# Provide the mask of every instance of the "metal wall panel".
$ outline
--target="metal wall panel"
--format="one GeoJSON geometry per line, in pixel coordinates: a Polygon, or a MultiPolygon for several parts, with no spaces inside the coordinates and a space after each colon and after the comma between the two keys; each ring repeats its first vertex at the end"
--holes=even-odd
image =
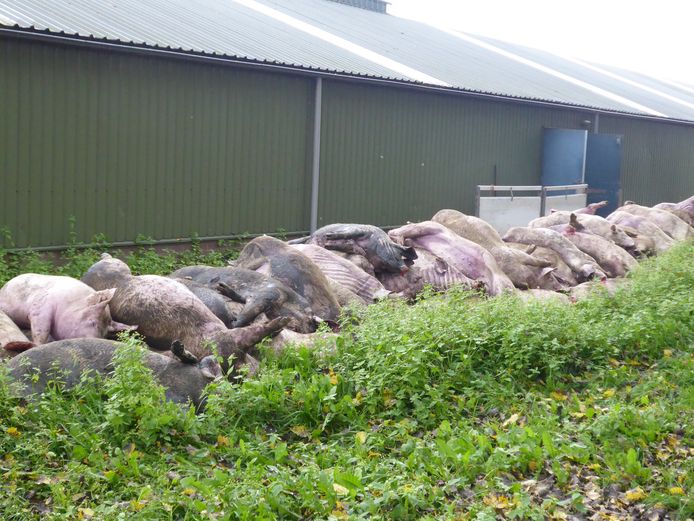
{"type": "Polygon", "coordinates": [[[10,229],[18,246],[47,246],[65,244],[68,238],[68,219],[74,215],[79,240],[89,241],[95,233],[103,233],[113,242],[132,241],[140,234],[160,239],[198,236],[211,236],[307,229],[310,197],[310,169],[308,153],[312,138],[313,82],[307,78],[258,72],[181,61],[2,39],[0,43],[0,174],[0,226],[10,229]]]}
{"type": "Polygon", "coordinates": [[[624,200],[632,200],[645,205],[652,205],[662,202],[675,202],[694,195],[694,127],[681,125],[641,121],[617,116],[600,116],[600,132],[619,134],[623,134],[622,187],[624,200]]]}
{"type": "Polygon", "coordinates": [[[453,208],[473,214],[476,184],[492,184],[495,164],[497,172],[497,184],[536,185],[540,179],[543,127],[580,128],[581,122],[591,116],[585,112],[528,107],[507,103],[481,101],[463,97],[375,87],[344,82],[324,81],[319,226],[332,222],[362,222],[385,226],[429,218],[441,208],[453,208]]]}

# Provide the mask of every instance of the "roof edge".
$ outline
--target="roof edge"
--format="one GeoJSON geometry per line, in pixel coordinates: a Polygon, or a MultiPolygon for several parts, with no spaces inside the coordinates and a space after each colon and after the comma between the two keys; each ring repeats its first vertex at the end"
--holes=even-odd
{"type": "Polygon", "coordinates": [[[0,25],[0,36],[48,42],[58,42],[64,45],[106,49],[129,53],[166,56],[176,59],[184,59],[222,64],[231,64],[254,69],[283,72],[297,75],[328,78],[338,78],[343,80],[384,85],[410,89],[476,98],[505,103],[519,103],[525,105],[547,107],[565,110],[581,110],[587,112],[688,126],[694,126],[694,120],[662,117],[645,114],[536,98],[532,98],[453,87],[446,87],[427,84],[419,81],[360,74],[280,62],[257,60],[245,57],[180,49],[142,43],[142,44],[53,31],[46,29],[27,28],[16,25],[11,27],[0,25]]]}

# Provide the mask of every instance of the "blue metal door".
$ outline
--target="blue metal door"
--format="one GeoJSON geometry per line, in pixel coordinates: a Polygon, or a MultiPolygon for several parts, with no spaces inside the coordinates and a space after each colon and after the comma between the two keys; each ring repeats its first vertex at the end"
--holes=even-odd
{"type": "Polygon", "coordinates": [[[584,182],[584,176],[586,160],[586,146],[588,134],[586,130],[546,128],[543,131],[543,150],[541,184],[545,186],[580,184],[584,182]]]}
{"type": "Polygon", "coordinates": [[[621,187],[620,176],[622,153],[622,144],[623,136],[608,134],[588,134],[585,176],[585,181],[588,185],[588,203],[594,203],[604,200],[608,200],[608,205],[597,212],[600,216],[606,216],[617,208],[620,203],[621,187]]]}

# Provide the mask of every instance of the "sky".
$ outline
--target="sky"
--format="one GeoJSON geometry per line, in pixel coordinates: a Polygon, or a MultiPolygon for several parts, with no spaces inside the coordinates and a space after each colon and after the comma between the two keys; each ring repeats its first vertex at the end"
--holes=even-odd
{"type": "Polygon", "coordinates": [[[694,0],[585,0],[570,2],[563,0],[389,0],[388,13],[476,35],[486,36],[600,64],[611,65],[694,86],[694,0]]]}

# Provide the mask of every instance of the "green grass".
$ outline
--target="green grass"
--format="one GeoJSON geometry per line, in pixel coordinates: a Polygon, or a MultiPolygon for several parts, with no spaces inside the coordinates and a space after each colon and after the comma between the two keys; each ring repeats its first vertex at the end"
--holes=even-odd
{"type": "MultiPolygon", "coordinates": [[[[601,292],[573,306],[547,303],[528,304],[512,297],[485,299],[463,291],[425,295],[415,306],[386,301],[346,320],[336,350],[291,348],[278,357],[267,354],[258,377],[213,385],[204,415],[168,403],[140,362],[135,338],[119,354],[115,376],[104,383],[88,379],[72,392],[51,391],[36,403],[22,404],[12,396],[7,378],[0,375],[0,518],[5,519],[531,519],[566,519],[569,515],[602,513],[601,519],[648,519],[662,512],[682,521],[694,515],[692,465],[694,390],[694,245],[687,243],[645,263],[631,276],[631,284],[611,298],[601,292]]],[[[128,259],[138,272],[165,272],[178,262],[144,250],[138,259],[128,259]]]]}

